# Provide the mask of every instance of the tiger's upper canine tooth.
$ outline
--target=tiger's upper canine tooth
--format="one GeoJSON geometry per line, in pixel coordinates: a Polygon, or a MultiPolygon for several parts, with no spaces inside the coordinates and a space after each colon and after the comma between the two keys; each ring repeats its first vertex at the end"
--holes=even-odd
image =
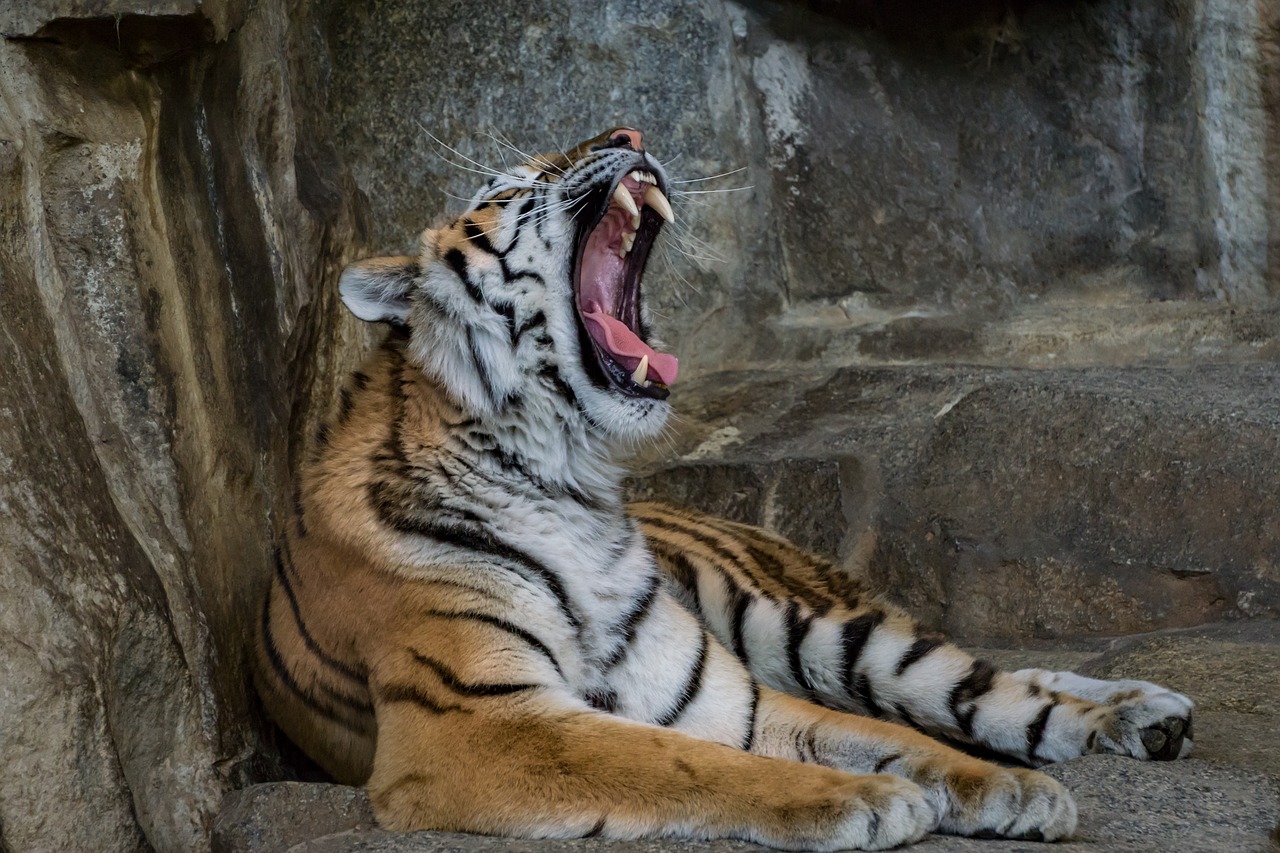
{"type": "Polygon", "coordinates": [[[643,198],[645,203],[653,208],[669,223],[674,223],[674,215],[668,200],[657,186],[652,184],[647,186],[643,198]]]}
{"type": "Polygon", "coordinates": [[[644,355],[631,377],[636,384],[643,384],[647,377],[649,362],[648,356],[644,355]]]}
{"type": "Polygon", "coordinates": [[[613,201],[633,216],[638,216],[639,210],[635,202],[630,193],[620,182],[613,192],[613,201]]]}

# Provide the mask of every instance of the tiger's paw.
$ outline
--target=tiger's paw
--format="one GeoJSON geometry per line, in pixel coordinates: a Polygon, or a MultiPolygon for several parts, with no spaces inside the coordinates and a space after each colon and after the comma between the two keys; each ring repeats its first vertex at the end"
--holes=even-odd
{"type": "Polygon", "coordinates": [[[1109,680],[1094,679],[1068,672],[1051,672],[1040,670],[1023,670],[1013,674],[1020,680],[1043,689],[1064,693],[1097,706],[1087,714],[1089,728],[1081,751],[1069,750],[1061,756],[1045,756],[1058,760],[1091,753],[1114,754],[1145,760],[1173,760],[1189,756],[1194,746],[1192,713],[1194,704],[1188,697],[1153,683],[1139,680],[1109,680]]]}
{"type": "Polygon", "coordinates": [[[812,839],[791,838],[774,845],[788,849],[825,850],[884,850],[915,842],[938,827],[939,815],[921,787],[905,779],[887,775],[851,777],[852,789],[839,794],[841,802],[834,811],[839,816],[837,824],[828,831],[822,831],[823,818],[833,812],[830,807],[819,804],[816,837],[812,839]]]}
{"type": "Polygon", "coordinates": [[[943,832],[979,838],[998,838],[1019,840],[1052,841],[1070,836],[1077,826],[1077,807],[1070,793],[1060,782],[1040,772],[1018,768],[997,768],[992,766],[976,773],[971,771],[950,774],[946,780],[946,791],[949,807],[938,828],[943,832]]]}
{"type": "Polygon", "coordinates": [[[1131,689],[1133,696],[1119,697],[1107,704],[1108,713],[1103,716],[1099,727],[1090,737],[1095,738],[1090,751],[1130,756],[1142,760],[1173,760],[1189,756],[1193,749],[1193,703],[1187,697],[1144,682],[1116,682],[1120,684],[1142,685],[1131,689]]]}

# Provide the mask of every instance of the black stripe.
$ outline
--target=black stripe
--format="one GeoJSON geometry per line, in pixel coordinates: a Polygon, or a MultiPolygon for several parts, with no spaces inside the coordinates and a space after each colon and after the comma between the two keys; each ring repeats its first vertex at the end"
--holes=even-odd
{"type": "Polygon", "coordinates": [[[900,659],[895,668],[895,675],[900,676],[911,666],[939,647],[944,644],[942,640],[934,638],[919,638],[910,646],[900,659]]]}
{"type": "Polygon", "coordinates": [[[801,690],[810,695],[814,692],[814,687],[804,670],[801,654],[801,646],[811,627],[812,616],[799,617],[799,602],[792,601],[788,604],[785,616],[787,635],[787,656],[792,676],[801,690]]]}
{"type": "MultiPolygon", "coordinates": [[[[689,526],[695,523],[683,519],[678,520],[663,516],[642,515],[638,517],[645,523],[663,530],[681,534],[686,536],[708,549],[725,564],[739,568],[743,567],[743,559],[729,551],[719,542],[695,527],[689,526]]],[[[725,568],[712,561],[712,565],[722,573],[726,573],[725,568]]],[[[747,580],[752,580],[748,575],[747,580]]]]}
{"type": "Polygon", "coordinates": [[[317,426],[315,434],[313,450],[318,452],[327,446],[330,438],[330,429],[328,423],[322,422],[317,426]]]}
{"type": "Polygon", "coordinates": [[[499,254],[494,248],[485,231],[474,222],[468,219],[463,221],[463,228],[467,238],[471,244],[482,251],[495,256],[499,254]]]}
{"type": "Polygon", "coordinates": [[[368,672],[364,666],[350,664],[334,657],[321,648],[305,624],[295,592],[289,580],[284,557],[281,548],[276,548],[274,561],[276,577],[286,595],[299,634],[308,650],[323,663],[336,672],[362,685],[366,684],[368,672]]]}
{"type": "Polygon", "coordinates": [[[898,760],[902,757],[900,753],[892,753],[882,758],[875,764],[873,772],[878,774],[884,772],[887,766],[898,760]]]}
{"type": "Polygon", "coordinates": [[[622,640],[604,663],[604,669],[608,670],[617,665],[624,657],[630,646],[634,642],[639,626],[650,611],[657,597],[660,583],[659,577],[656,575],[652,577],[649,587],[633,609],[626,616],[620,626],[622,640]]]}
{"type": "Polygon", "coordinates": [[[688,559],[678,551],[668,550],[667,544],[660,540],[646,537],[649,545],[655,556],[670,563],[670,576],[683,588],[696,594],[697,580],[697,572],[688,559]]]}
{"type": "Polygon", "coordinates": [[[413,686],[401,684],[391,684],[379,688],[377,694],[379,701],[386,704],[402,702],[410,702],[433,714],[442,714],[455,711],[460,712],[470,713],[469,709],[457,704],[440,704],[413,686]]]}
{"type": "MultiPolygon", "coordinates": [[[[324,702],[302,687],[296,680],[283,659],[274,641],[270,623],[270,596],[265,596],[261,622],[261,635],[263,647],[273,671],[279,681],[304,704],[325,718],[363,736],[365,731],[363,726],[342,716],[334,705],[324,702]]],[[[337,704],[342,705],[360,714],[367,715],[372,713],[372,706],[352,699],[330,690],[325,690],[326,697],[337,704]]]]}
{"type": "Polygon", "coordinates": [[[563,378],[559,370],[555,365],[549,363],[543,365],[538,371],[539,376],[550,381],[557,392],[575,407],[579,407],[579,401],[576,394],[563,378]]]}
{"type": "Polygon", "coordinates": [[[515,239],[513,239],[513,243],[518,240],[519,232],[527,221],[526,215],[531,207],[537,200],[533,195],[529,195],[516,209],[517,235],[515,239]]]}
{"type": "Polygon", "coordinates": [[[480,622],[516,636],[542,654],[554,667],[559,675],[563,678],[564,674],[561,666],[549,647],[536,636],[522,628],[506,620],[483,613],[474,611],[450,612],[428,610],[422,614],[427,617],[446,619],[468,620],[480,622]]]}
{"type": "Polygon", "coordinates": [[[356,391],[363,391],[366,387],[369,381],[368,375],[361,371],[354,371],[352,375],[353,384],[356,391]]]}
{"type": "Polygon", "coordinates": [[[308,529],[306,524],[301,492],[301,487],[300,483],[295,482],[293,493],[294,517],[296,534],[300,538],[305,538],[308,534],[308,529]]]}
{"type": "Polygon", "coordinates": [[[842,665],[843,683],[846,695],[853,696],[855,692],[856,667],[860,657],[872,633],[885,620],[885,614],[880,611],[873,611],[856,617],[846,622],[842,627],[841,640],[843,658],[842,665]]]}
{"type": "Polygon", "coordinates": [[[606,826],[607,818],[606,816],[602,816],[592,828],[592,829],[582,836],[582,838],[592,838],[599,837],[603,832],[606,826]]]}
{"type": "Polygon", "coordinates": [[[786,589],[790,596],[806,603],[816,616],[823,616],[833,608],[838,601],[830,593],[814,588],[779,558],[765,548],[789,548],[792,558],[803,562],[806,567],[818,575],[820,563],[802,550],[789,543],[780,543],[771,538],[766,532],[752,526],[717,518],[706,518],[702,523],[733,538],[759,570],[786,589]]]}
{"type": "Polygon", "coordinates": [[[993,682],[997,671],[993,665],[981,660],[975,660],[966,676],[954,686],[949,697],[949,707],[961,732],[967,737],[973,737],[973,722],[977,709],[977,700],[993,689],[993,682]],[[960,706],[965,703],[971,703],[967,711],[961,712],[960,706]]]}
{"type": "Polygon", "coordinates": [[[491,304],[491,308],[497,313],[504,318],[507,324],[509,338],[513,347],[517,342],[517,326],[514,303],[494,300],[491,304]]]}
{"type": "MultiPolygon", "coordinates": [[[[759,569],[776,582],[783,586],[792,597],[802,600],[819,616],[824,615],[832,609],[836,603],[835,599],[810,586],[788,569],[779,558],[767,552],[749,538],[739,539],[739,544],[759,569]]],[[[733,530],[731,535],[745,536],[750,534],[733,530]]]]}
{"type": "Polygon", "coordinates": [[[410,650],[416,662],[431,669],[446,687],[458,694],[470,698],[501,697],[543,686],[533,683],[470,683],[462,680],[442,662],[414,650],[410,650]]]}
{"type": "Polygon", "coordinates": [[[911,715],[903,704],[899,703],[894,706],[896,714],[899,718],[910,727],[922,732],[926,732],[925,728],[911,715]]]}
{"type": "Polygon", "coordinates": [[[545,288],[546,284],[545,278],[537,272],[531,269],[513,270],[505,268],[506,273],[511,281],[515,281],[524,278],[534,279],[538,284],[545,288]]]}
{"type": "Polygon", "coordinates": [[[482,362],[481,355],[471,327],[467,327],[465,331],[469,352],[474,363],[476,371],[488,399],[496,407],[500,407],[502,401],[498,397],[487,366],[482,362]]]}
{"type": "Polygon", "coordinates": [[[451,248],[444,254],[443,259],[452,269],[461,281],[471,298],[477,303],[483,303],[483,296],[480,290],[470,279],[467,261],[462,252],[456,248],[451,248]]]}
{"type": "MultiPolygon", "coordinates": [[[[665,516],[642,515],[635,511],[635,516],[643,523],[668,532],[685,535],[706,547],[730,566],[742,566],[742,561],[706,535],[670,520],[665,516]]],[[[707,561],[714,572],[722,578],[731,597],[740,589],[736,576],[712,559],[707,561]]],[[[745,644],[735,639],[733,652],[743,661],[747,661],[745,644]]],[[[736,600],[732,605],[746,613],[746,604],[736,600]]],[[[694,587],[694,600],[700,611],[701,604],[696,587],[694,587]]],[[[743,575],[745,580],[759,590],[750,575],[743,575]]],[[[778,601],[761,590],[759,595],[772,601],[778,601]]],[[[652,537],[649,542],[663,542],[657,537],[652,537]]]]}
{"type": "Polygon", "coordinates": [[[760,684],[753,679],[751,683],[752,689],[752,694],[747,731],[742,748],[745,751],[749,752],[754,744],[755,728],[757,718],[760,695],[760,684]]]}
{"type": "Polygon", "coordinates": [[[349,417],[353,407],[353,397],[350,389],[343,387],[339,393],[339,411],[337,419],[339,423],[344,423],[349,417]]]}
{"type": "Polygon", "coordinates": [[[398,790],[406,785],[415,784],[428,788],[432,786],[434,780],[427,775],[412,772],[400,777],[389,784],[380,787],[376,793],[370,792],[370,800],[380,809],[385,809],[388,803],[398,790]]]}
{"type": "Polygon", "coordinates": [[[454,547],[486,554],[515,565],[536,577],[555,598],[563,614],[575,629],[580,628],[580,619],[573,611],[569,597],[559,578],[548,568],[526,553],[501,541],[482,529],[467,529],[458,525],[437,525],[406,514],[387,502],[381,494],[386,487],[385,483],[375,482],[370,484],[371,501],[381,520],[401,532],[424,536],[454,547]]]}
{"type": "Polygon", "coordinates": [[[884,711],[875,700],[869,678],[865,675],[859,673],[854,680],[852,687],[851,694],[869,714],[875,717],[880,717],[884,715],[884,711]]]}
{"type": "Polygon", "coordinates": [[[702,678],[709,650],[710,641],[708,633],[702,631],[702,642],[698,656],[690,673],[684,688],[675,705],[666,713],[656,721],[657,725],[665,727],[672,725],[682,714],[697,695],[702,685],[702,678]]]}
{"type": "Polygon", "coordinates": [[[744,633],[746,612],[753,600],[753,596],[733,583],[732,579],[727,574],[723,576],[728,587],[732,602],[731,617],[730,621],[732,645],[734,653],[745,665],[749,660],[744,633]]]}
{"type": "Polygon", "coordinates": [[[605,690],[603,691],[589,691],[584,698],[590,706],[600,711],[611,714],[616,711],[617,703],[617,695],[615,691],[611,690],[605,690]]]}
{"type": "Polygon", "coordinates": [[[515,330],[512,341],[513,345],[518,345],[520,339],[524,334],[533,329],[538,327],[545,326],[546,320],[545,314],[542,310],[538,310],[531,316],[522,322],[515,330]]]}
{"type": "Polygon", "coordinates": [[[1050,714],[1057,704],[1056,701],[1046,704],[1036,717],[1027,725],[1026,732],[1027,755],[1028,759],[1034,759],[1045,732],[1050,714]]]}

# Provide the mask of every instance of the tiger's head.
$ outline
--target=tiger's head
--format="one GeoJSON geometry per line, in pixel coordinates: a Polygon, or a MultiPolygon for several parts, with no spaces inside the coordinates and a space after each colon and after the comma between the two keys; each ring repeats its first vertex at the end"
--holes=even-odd
{"type": "Polygon", "coordinates": [[[653,348],[641,283],[649,253],[665,221],[673,221],[665,174],[656,159],[644,150],[641,132],[618,127],[563,152],[536,156],[487,182],[459,218],[423,233],[420,256],[367,259],[345,269],[339,287],[344,302],[357,317],[407,329],[411,360],[479,418],[563,425],[576,418],[587,432],[613,439],[644,438],[660,431],[668,413],[668,387],[676,378],[677,358],[653,348]]]}

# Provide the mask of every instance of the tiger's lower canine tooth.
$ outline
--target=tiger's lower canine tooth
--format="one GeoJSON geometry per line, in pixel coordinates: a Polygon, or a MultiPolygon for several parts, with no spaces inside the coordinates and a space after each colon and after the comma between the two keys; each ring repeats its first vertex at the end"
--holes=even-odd
{"type": "Polygon", "coordinates": [[[670,223],[674,223],[674,214],[668,200],[657,186],[651,184],[646,187],[643,198],[645,203],[655,209],[663,219],[670,223]]]}
{"type": "Polygon", "coordinates": [[[647,377],[649,362],[648,356],[644,354],[639,364],[633,373],[632,378],[635,383],[639,385],[643,385],[647,377]]]}
{"type": "Polygon", "coordinates": [[[629,191],[620,183],[613,192],[613,201],[634,217],[639,215],[639,209],[636,204],[629,191]]]}

